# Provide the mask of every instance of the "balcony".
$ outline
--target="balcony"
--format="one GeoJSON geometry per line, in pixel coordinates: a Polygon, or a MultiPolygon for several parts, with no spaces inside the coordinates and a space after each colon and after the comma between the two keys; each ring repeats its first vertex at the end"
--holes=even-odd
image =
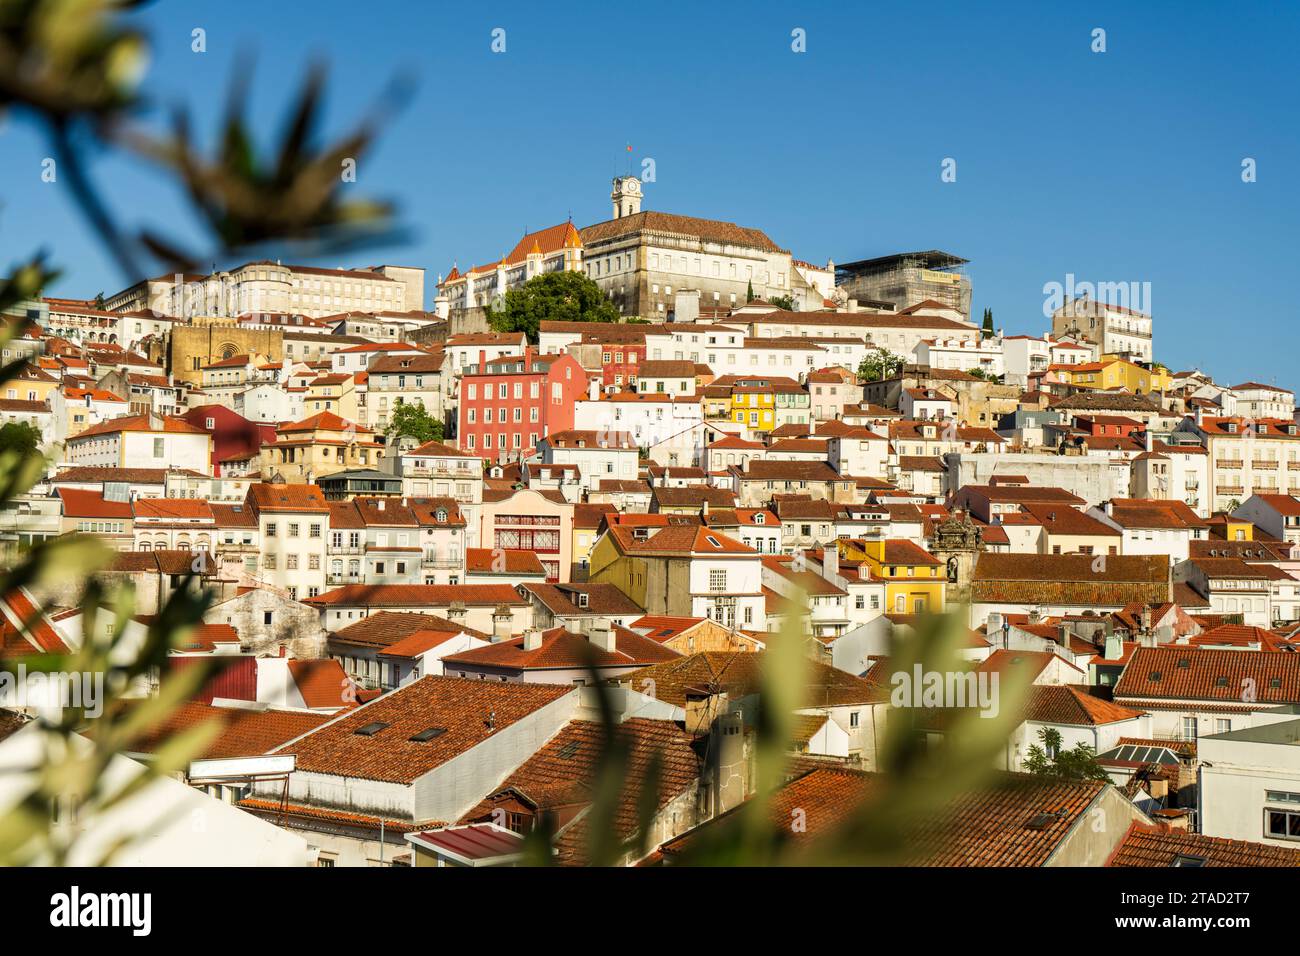
{"type": "Polygon", "coordinates": [[[1260,460],[1252,460],[1252,468],[1259,470],[1277,470],[1278,466],[1278,461],[1260,460]]]}
{"type": "Polygon", "coordinates": [[[1238,469],[1242,468],[1244,463],[1242,459],[1218,459],[1215,463],[1215,467],[1227,469],[1238,469]]]}
{"type": "Polygon", "coordinates": [[[438,477],[463,480],[469,480],[482,476],[471,468],[451,468],[446,466],[418,467],[413,466],[403,469],[403,477],[438,477]]]}

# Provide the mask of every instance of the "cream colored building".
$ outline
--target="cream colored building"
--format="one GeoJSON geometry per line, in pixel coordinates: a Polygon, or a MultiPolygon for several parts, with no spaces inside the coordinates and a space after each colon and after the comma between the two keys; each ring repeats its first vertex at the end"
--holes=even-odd
{"type": "Polygon", "coordinates": [[[423,268],[386,266],[350,270],[294,266],[265,260],[250,262],[230,270],[204,275],[161,276],[139,283],[109,298],[105,304],[111,312],[151,310],[170,316],[236,316],[248,313],[299,314],[317,318],[352,311],[405,311],[423,308],[423,268]]]}

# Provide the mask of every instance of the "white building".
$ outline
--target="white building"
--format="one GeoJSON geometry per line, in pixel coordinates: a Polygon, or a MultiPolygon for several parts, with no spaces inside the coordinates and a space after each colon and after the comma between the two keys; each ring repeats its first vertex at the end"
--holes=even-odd
{"type": "Polygon", "coordinates": [[[66,460],[75,465],[126,468],[175,468],[192,470],[205,475],[211,475],[211,436],[205,431],[178,418],[162,417],[149,414],[113,419],[87,428],[66,442],[66,460]]]}
{"type": "Polygon", "coordinates": [[[1201,833],[1209,836],[1250,841],[1293,848],[1300,844],[1300,737],[1300,720],[1295,707],[1288,707],[1266,716],[1254,725],[1202,737],[1198,742],[1198,821],[1201,833]]]}

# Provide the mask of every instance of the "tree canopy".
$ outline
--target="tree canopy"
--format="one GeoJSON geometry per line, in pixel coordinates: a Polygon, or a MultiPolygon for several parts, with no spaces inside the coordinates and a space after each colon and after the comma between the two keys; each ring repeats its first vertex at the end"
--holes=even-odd
{"type": "Polygon", "coordinates": [[[896,354],[883,347],[878,347],[864,357],[857,370],[859,378],[865,381],[876,381],[890,378],[901,373],[906,365],[904,357],[896,354]]]}
{"type": "Polygon", "coordinates": [[[542,321],[617,322],[620,317],[617,309],[606,297],[595,282],[580,272],[560,271],[541,274],[529,280],[520,288],[508,291],[499,308],[494,306],[488,313],[489,326],[497,332],[523,332],[532,344],[538,341],[540,325],[542,321]]]}
{"type": "Polygon", "coordinates": [[[1080,742],[1070,750],[1061,749],[1062,738],[1060,732],[1054,728],[1046,727],[1037,733],[1042,745],[1030,745],[1023,763],[1024,770],[1035,775],[1065,780],[1093,780],[1105,782],[1109,781],[1109,775],[1096,761],[1095,751],[1090,745],[1080,742]]]}
{"type": "Polygon", "coordinates": [[[406,436],[413,438],[422,444],[431,441],[442,441],[444,437],[443,423],[432,416],[425,408],[422,402],[402,403],[396,406],[384,434],[391,438],[406,436]]]}

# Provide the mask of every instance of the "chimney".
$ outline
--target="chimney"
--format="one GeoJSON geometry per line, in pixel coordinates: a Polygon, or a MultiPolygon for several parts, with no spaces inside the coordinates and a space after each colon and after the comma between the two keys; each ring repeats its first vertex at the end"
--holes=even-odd
{"type": "Polygon", "coordinates": [[[492,638],[492,643],[497,643],[507,640],[511,637],[512,630],[513,614],[508,606],[502,604],[497,606],[493,613],[492,619],[493,623],[492,638]]]}
{"type": "Polygon", "coordinates": [[[449,620],[460,625],[464,625],[467,614],[467,611],[464,602],[460,600],[453,600],[449,606],[448,615],[449,620]]]}
{"type": "Polygon", "coordinates": [[[588,633],[588,639],[593,646],[599,650],[609,653],[615,652],[615,639],[613,629],[608,619],[598,619],[592,623],[588,633]]]}
{"type": "Polygon", "coordinates": [[[541,648],[542,644],[542,630],[534,627],[525,630],[523,641],[523,651],[535,651],[541,648]]]}
{"type": "Polygon", "coordinates": [[[487,362],[486,351],[481,349],[479,356],[479,374],[486,374],[487,369],[486,364],[487,362]]]}
{"type": "Polygon", "coordinates": [[[839,557],[838,546],[836,542],[832,541],[823,548],[823,577],[829,580],[833,581],[835,576],[839,575],[839,557]]]}
{"type": "Polygon", "coordinates": [[[599,379],[593,377],[589,382],[588,395],[589,399],[594,401],[599,399],[601,384],[599,379]]]}
{"type": "Polygon", "coordinates": [[[719,715],[710,728],[710,733],[717,745],[708,748],[714,755],[714,766],[710,768],[713,797],[711,810],[714,815],[721,814],[740,805],[746,798],[746,783],[749,776],[746,772],[743,718],[739,711],[719,715]]]}

